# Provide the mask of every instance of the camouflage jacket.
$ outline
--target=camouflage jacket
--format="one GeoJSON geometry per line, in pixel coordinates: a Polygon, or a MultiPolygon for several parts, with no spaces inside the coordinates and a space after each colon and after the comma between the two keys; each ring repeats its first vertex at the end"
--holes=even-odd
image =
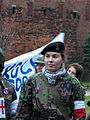
{"type": "Polygon", "coordinates": [[[11,118],[11,113],[10,115],[11,110],[10,112],[10,106],[13,100],[14,101],[16,98],[17,100],[15,89],[14,91],[14,86],[5,79],[4,79],[2,75],[0,75],[0,120],[10,120],[11,118]]]}
{"type": "MultiPolygon", "coordinates": [[[[53,112],[51,111],[53,111],[58,115],[62,115],[61,111],[58,108],[57,102],[56,104],[52,95],[52,94],[49,89],[45,84],[45,80],[47,80],[43,74],[41,73],[37,73],[32,76],[26,81],[25,85],[23,85],[20,96],[20,100],[17,112],[15,119],[15,120],[31,120],[31,116],[35,110],[40,113],[44,111],[48,111],[51,110],[48,115],[52,116],[53,112]],[[21,119],[16,119],[17,118],[23,118],[21,119]]],[[[74,102],[77,101],[84,101],[85,97],[85,91],[82,87],[78,79],[67,74],[63,76],[59,78],[58,77],[57,83],[53,86],[56,87],[65,105],[65,107],[68,112],[70,116],[70,119],[73,115],[74,111],[74,102]]]]}

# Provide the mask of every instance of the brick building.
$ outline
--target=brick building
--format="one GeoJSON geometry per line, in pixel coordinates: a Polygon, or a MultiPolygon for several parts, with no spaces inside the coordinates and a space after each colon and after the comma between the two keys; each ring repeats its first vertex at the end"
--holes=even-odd
{"type": "Polygon", "coordinates": [[[38,48],[44,45],[49,42],[60,32],[65,32],[66,36],[65,40],[66,52],[68,59],[68,63],[70,62],[74,62],[78,61],[82,59],[82,50],[81,46],[83,45],[83,41],[87,38],[87,34],[90,30],[90,0],[44,0],[46,1],[40,0],[0,0],[0,46],[5,52],[5,56],[6,60],[8,60],[15,57],[25,53],[29,52],[38,48]]]}

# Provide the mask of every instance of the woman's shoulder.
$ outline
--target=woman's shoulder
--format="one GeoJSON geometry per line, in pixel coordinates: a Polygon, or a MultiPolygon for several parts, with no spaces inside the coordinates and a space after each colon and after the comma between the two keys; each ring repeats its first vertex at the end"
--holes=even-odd
{"type": "Polygon", "coordinates": [[[68,72],[64,77],[65,80],[69,80],[70,81],[74,84],[80,84],[80,82],[77,78],[72,76],[73,75],[69,75],[68,72]]]}
{"type": "Polygon", "coordinates": [[[41,80],[43,78],[41,77],[45,77],[44,76],[42,72],[38,72],[40,73],[36,73],[29,77],[25,82],[26,85],[28,82],[33,82],[37,80],[41,80]]]}

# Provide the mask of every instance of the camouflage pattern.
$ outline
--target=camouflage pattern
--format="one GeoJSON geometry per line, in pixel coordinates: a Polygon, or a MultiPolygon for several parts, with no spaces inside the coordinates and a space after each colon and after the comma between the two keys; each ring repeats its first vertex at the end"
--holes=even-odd
{"type": "Polygon", "coordinates": [[[0,98],[2,98],[3,97],[5,101],[5,108],[6,118],[0,118],[0,120],[11,120],[12,118],[12,116],[10,114],[11,110],[10,112],[10,106],[11,102],[17,99],[15,89],[14,91],[14,87],[10,82],[9,84],[9,80],[8,82],[5,78],[4,79],[2,75],[0,75],[0,98]]]}
{"type": "MultiPolygon", "coordinates": [[[[15,120],[65,120],[62,115],[62,114],[58,108],[57,102],[56,104],[54,100],[54,99],[51,93],[50,92],[49,88],[45,85],[45,80],[47,80],[43,74],[41,73],[37,73],[30,77],[23,86],[21,91],[19,105],[17,111],[17,113],[15,117],[15,120]],[[52,119],[49,119],[50,118],[52,119]]],[[[74,104],[73,101],[78,100],[84,100],[84,94],[82,94],[82,91],[85,89],[82,89],[82,87],[78,79],[67,74],[59,78],[58,77],[57,83],[53,86],[56,87],[60,95],[60,96],[64,102],[66,110],[67,110],[70,116],[70,118],[72,117],[73,113],[74,104]]]]}

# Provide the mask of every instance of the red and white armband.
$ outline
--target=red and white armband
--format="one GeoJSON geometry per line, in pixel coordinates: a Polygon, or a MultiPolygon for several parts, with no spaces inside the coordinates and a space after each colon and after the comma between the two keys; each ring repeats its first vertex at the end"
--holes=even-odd
{"type": "Polygon", "coordinates": [[[86,112],[85,105],[84,101],[74,101],[74,112],[73,116],[75,119],[83,117],[86,117],[86,112]]]}

